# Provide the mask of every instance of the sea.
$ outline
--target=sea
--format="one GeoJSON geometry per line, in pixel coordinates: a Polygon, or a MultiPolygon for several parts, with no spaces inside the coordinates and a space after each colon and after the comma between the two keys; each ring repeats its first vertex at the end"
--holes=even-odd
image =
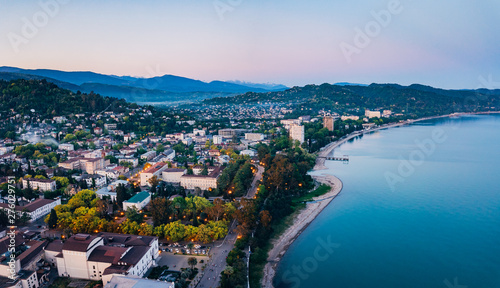
{"type": "Polygon", "coordinates": [[[274,282],[275,287],[282,288],[288,287],[391,288],[500,288],[500,115],[492,115],[471,115],[422,121],[409,125],[377,131],[353,139],[334,150],[334,155],[349,155],[349,162],[326,161],[327,170],[315,171],[314,175],[333,174],[343,181],[343,190],[292,244],[280,263],[274,282]]]}

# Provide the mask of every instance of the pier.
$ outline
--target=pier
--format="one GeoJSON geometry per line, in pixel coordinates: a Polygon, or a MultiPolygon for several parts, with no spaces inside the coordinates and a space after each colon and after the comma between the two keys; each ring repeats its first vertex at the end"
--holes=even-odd
{"type": "Polygon", "coordinates": [[[325,160],[336,161],[349,162],[349,157],[348,155],[344,155],[342,156],[330,156],[324,157],[320,156],[317,158],[324,158],[325,160]]]}

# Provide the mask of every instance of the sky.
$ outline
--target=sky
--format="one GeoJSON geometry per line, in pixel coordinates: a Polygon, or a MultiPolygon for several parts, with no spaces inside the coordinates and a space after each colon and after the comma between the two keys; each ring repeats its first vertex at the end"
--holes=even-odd
{"type": "Polygon", "coordinates": [[[29,69],[53,69],[69,71],[90,71],[106,74],[148,77],[170,74],[206,81],[219,80],[237,80],[261,83],[278,83],[290,86],[344,82],[369,84],[374,83],[422,84],[451,89],[477,88],[500,84],[500,37],[500,1],[492,0],[475,1],[465,0],[351,0],[347,1],[327,0],[157,0],[130,1],[60,0],[0,0],[0,66],[11,66],[29,69]]]}

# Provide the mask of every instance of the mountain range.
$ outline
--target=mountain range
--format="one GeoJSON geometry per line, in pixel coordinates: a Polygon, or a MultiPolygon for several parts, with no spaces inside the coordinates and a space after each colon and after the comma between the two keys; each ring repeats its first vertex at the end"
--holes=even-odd
{"type": "Polygon", "coordinates": [[[166,75],[148,78],[108,75],[85,71],[70,72],[57,70],[43,69],[26,69],[3,66],[0,70],[0,79],[9,81],[18,79],[35,80],[44,79],[61,87],[75,92],[80,91],[86,93],[92,92],[107,96],[124,99],[130,102],[143,103],[178,103],[193,102],[216,97],[226,97],[251,92],[261,92],[282,91],[289,88],[279,84],[260,84],[237,81],[216,81],[208,82],[172,75],[166,75]]]}

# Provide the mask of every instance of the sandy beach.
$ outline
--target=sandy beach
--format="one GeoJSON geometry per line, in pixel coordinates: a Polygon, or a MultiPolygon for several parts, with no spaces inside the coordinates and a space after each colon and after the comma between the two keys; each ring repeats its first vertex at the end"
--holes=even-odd
{"type": "MultiPolygon", "coordinates": [[[[332,175],[322,174],[321,176],[312,176],[317,182],[331,186],[332,188],[329,192],[321,196],[314,198],[312,202],[307,204],[306,208],[302,210],[294,219],[294,224],[287,229],[277,240],[273,241],[273,246],[268,255],[268,262],[264,268],[264,275],[261,283],[262,287],[269,288],[274,287],[272,282],[276,273],[276,269],[281,259],[286,252],[288,248],[293,242],[336,196],[341,192],[343,185],[340,179],[332,175]]],[[[318,153],[318,157],[315,165],[312,171],[324,170],[328,169],[324,164],[327,156],[331,155],[334,149],[348,141],[363,134],[385,129],[406,125],[416,122],[434,119],[476,114],[489,114],[500,113],[496,111],[490,112],[468,113],[458,113],[422,118],[414,120],[410,120],[383,125],[376,128],[354,132],[336,141],[329,144],[321,149],[318,153]]]]}

